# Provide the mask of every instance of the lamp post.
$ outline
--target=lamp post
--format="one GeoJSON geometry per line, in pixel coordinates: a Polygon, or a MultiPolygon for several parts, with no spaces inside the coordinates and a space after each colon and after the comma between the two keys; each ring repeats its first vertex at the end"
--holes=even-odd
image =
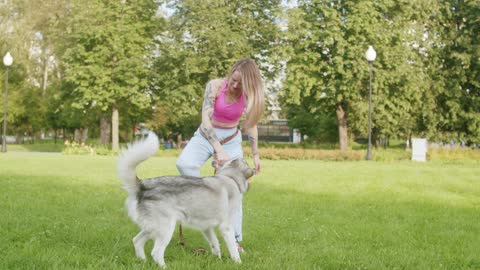
{"type": "Polygon", "coordinates": [[[3,58],[3,62],[6,68],[5,88],[4,101],[3,123],[2,146],[2,152],[7,152],[6,143],[6,132],[7,120],[8,90],[8,73],[10,65],[13,63],[13,59],[10,53],[8,51],[3,58]]]}
{"type": "Polygon", "coordinates": [[[367,50],[365,55],[366,59],[369,63],[370,82],[369,85],[369,100],[368,121],[368,146],[366,160],[372,160],[372,144],[371,139],[372,127],[371,129],[372,123],[372,119],[371,115],[372,109],[372,73],[373,65],[372,65],[376,58],[376,53],[372,46],[369,46],[367,50]]]}

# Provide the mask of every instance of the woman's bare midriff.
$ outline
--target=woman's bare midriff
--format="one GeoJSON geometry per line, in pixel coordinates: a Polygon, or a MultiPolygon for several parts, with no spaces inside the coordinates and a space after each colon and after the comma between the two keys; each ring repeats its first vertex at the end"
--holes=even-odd
{"type": "Polygon", "coordinates": [[[229,129],[230,128],[234,128],[238,126],[239,122],[229,123],[220,122],[214,119],[211,119],[211,122],[213,127],[229,129]]]}

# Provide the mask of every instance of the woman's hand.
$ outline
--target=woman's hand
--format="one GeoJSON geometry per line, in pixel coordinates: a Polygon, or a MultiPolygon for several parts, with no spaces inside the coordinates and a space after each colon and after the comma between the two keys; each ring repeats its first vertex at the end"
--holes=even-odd
{"type": "Polygon", "coordinates": [[[222,148],[222,151],[219,151],[215,153],[215,157],[214,157],[216,161],[214,165],[215,169],[217,169],[225,164],[230,158],[222,148]]]}
{"type": "Polygon", "coordinates": [[[256,173],[257,175],[260,172],[261,168],[260,158],[258,153],[253,155],[254,162],[256,173]]]}

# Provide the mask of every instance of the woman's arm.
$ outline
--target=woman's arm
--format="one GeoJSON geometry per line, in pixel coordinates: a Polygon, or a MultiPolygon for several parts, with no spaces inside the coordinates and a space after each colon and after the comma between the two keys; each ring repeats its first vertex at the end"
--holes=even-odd
{"type": "Polygon", "coordinates": [[[219,80],[211,80],[207,85],[205,90],[203,106],[202,107],[202,121],[200,127],[202,133],[209,142],[213,147],[217,155],[217,159],[220,161],[227,160],[228,158],[221,145],[218,138],[215,133],[211,121],[214,109],[215,100],[218,92],[219,86],[220,85],[219,80]]]}
{"type": "Polygon", "coordinates": [[[258,129],[256,124],[255,126],[246,129],[246,133],[249,141],[255,165],[256,172],[259,173],[261,168],[260,163],[260,159],[258,145],[258,129]]]}

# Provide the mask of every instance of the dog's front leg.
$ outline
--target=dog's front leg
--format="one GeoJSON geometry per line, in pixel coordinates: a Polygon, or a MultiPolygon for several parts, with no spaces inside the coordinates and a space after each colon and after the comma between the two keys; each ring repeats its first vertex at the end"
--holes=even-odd
{"type": "Polygon", "coordinates": [[[241,258],[240,260],[239,252],[237,248],[234,233],[233,226],[230,224],[223,224],[225,225],[220,225],[219,229],[225,241],[231,258],[237,263],[241,263],[241,258]]]}
{"type": "Polygon", "coordinates": [[[147,232],[143,230],[135,236],[132,241],[135,249],[136,256],[141,259],[144,260],[146,259],[144,248],[145,243],[149,240],[149,236],[147,232]]]}
{"type": "Polygon", "coordinates": [[[205,238],[209,244],[211,248],[211,252],[218,257],[221,258],[221,250],[220,252],[219,242],[216,236],[213,228],[210,228],[202,232],[205,238]]]}

